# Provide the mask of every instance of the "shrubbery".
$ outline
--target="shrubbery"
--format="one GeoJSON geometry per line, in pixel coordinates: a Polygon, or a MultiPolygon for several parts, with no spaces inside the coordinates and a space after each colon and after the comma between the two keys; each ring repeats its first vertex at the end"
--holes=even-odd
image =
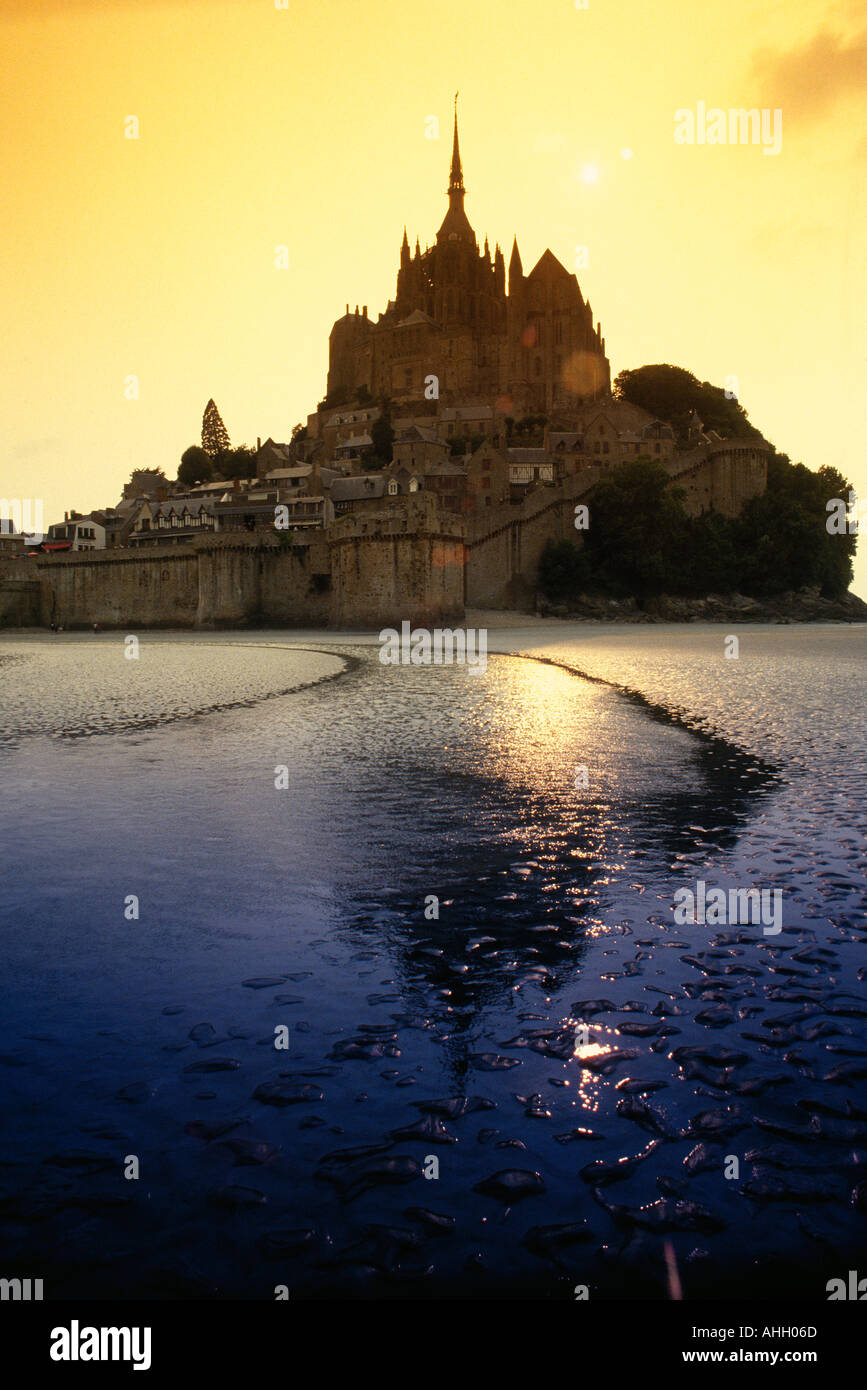
{"type": "Polygon", "coordinates": [[[588,498],[590,525],[577,541],[548,542],[539,565],[539,583],[542,593],[553,602],[565,602],[583,592],[641,599],[662,593],[695,597],[714,592],[738,592],[760,597],[817,585],[826,598],[843,596],[852,581],[856,536],[828,534],[826,502],[833,497],[847,498],[850,485],[835,469],[824,467],[814,472],[775,453],[769,459],[767,492],[747,503],[739,517],[730,519],[713,512],[690,518],[685,509],[682,491],[671,486],[663,464],[642,458],[621,463],[597,484],[588,498]]]}

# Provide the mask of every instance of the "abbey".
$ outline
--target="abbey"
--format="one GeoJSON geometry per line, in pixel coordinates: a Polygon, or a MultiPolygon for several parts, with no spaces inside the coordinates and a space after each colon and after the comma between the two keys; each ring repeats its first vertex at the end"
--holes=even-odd
{"type": "Polygon", "coordinates": [[[576,277],[548,249],[526,276],[515,238],[507,271],[499,244],[492,255],[486,237],[482,252],[464,209],[465,193],[456,112],[447,212],[433,244],[422,252],[417,238],[413,253],[404,229],[395,297],[375,322],[364,311],[346,314],[335,323],[330,336],[326,403],[335,405],[358,399],[359,393],[404,403],[435,397],[444,402],[486,401],[505,415],[568,409],[610,393],[610,369],[599,324],[594,325],[591,305],[584,300],[576,277]]]}

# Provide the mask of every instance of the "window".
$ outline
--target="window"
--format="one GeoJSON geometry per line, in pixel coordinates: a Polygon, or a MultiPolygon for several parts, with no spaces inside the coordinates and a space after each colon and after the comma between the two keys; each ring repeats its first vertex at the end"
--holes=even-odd
{"type": "Polygon", "coordinates": [[[398,484],[396,478],[389,479],[388,488],[388,493],[391,497],[397,495],[399,490],[398,484]]]}
{"type": "Polygon", "coordinates": [[[610,450],[609,441],[605,440],[603,444],[603,453],[608,454],[610,450]]]}

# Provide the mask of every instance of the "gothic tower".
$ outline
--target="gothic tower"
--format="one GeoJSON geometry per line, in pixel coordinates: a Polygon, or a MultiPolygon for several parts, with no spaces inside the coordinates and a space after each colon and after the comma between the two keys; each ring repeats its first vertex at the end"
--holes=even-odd
{"type": "Polygon", "coordinates": [[[456,96],[447,210],[433,244],[422,251],[417,238],[413,253],[404,227],[395,297],[375,322],[357,311],[336,322],[331,334],[327,402],[347,404],[362,390],[408,405],[432,398],[424,393],[433,377],[442,403],[501,403],[509,414],[558,410],[610,391],[610,374],[600,330],[582,296],[576,278],[547,250],[529,275],[525,275],[515,238],[508,269],[508,290],[503,253],[497,243],[493,260],[487,238],[482,252],[464,207],[466,196],[459,139],[456,96]]]}

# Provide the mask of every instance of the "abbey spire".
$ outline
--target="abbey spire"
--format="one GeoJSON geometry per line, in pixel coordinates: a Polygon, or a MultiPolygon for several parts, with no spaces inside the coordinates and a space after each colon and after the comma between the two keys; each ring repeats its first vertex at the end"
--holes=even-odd
{"type": "Polygon", "coordinates": [[[457,92],[455,98],[453,146],[449,187],[448,189],[450,208],[458,207],[462,209],[465,192],[459,146],[457,114],[457,92]]]}
{"type": "Polygon", "coordinates": [[[465,191],[459,145],[457,114],[457,92],[455,100],[453,147],[448,193],[449,208],[445,218],[437,234],[437,242],[464,242],[473,247],[477,245],[475,235],[469,223],[464,210],[465,191]]]}

